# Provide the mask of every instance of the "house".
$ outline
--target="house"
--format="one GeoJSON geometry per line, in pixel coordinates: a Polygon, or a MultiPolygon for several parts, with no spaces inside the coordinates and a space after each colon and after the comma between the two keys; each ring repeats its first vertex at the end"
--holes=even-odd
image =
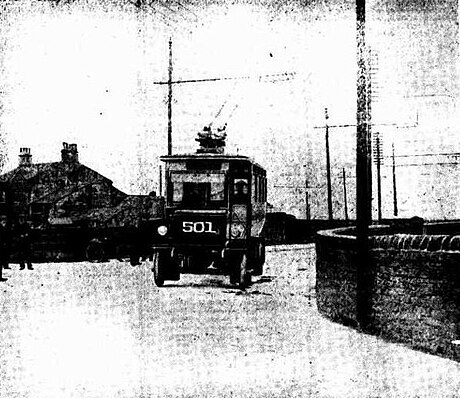
{"type": "Polygon", "coordinates": [[[22,214],[27,215],[35,227],[42,224],[79,225],[90,225],[94,227],[132,225],[137,227],[141,219],[155,218],[161,199],[154,195],[129,195],[114,187],[111,180],[79,162],[77,145],[63,143],[60,161],[48,163],[33,163],[30,148],[20,148],[18,167],[0,176],[0,182],[8,183],[14,199],[13,208],[13,214],[17,216],[22,214]]]}
{"type": "MultiPolygon", "coordinates": [[[[26,216],[31,223],[34,234],[34,257],[50,261],[84,257],[90,242],[98,238],[107,242],[106,236],[127,236],[126,240],[136,243],[141,232],[149,222],[163,216],[164,200],[153,193],[148,195],[129,195],[114,187],[110,179],[79,162],[77,145],[63,143],[60,161],[47,163],[33,163],[30,148],[20,148],[19,163],[16,168],[0,176],[0,184],[8,187],[12,201],[10,213],[13,223],[20,216],[26,216]]],[[[113,247],[109,250],[116,251],[118,247],[113,247]]]]}

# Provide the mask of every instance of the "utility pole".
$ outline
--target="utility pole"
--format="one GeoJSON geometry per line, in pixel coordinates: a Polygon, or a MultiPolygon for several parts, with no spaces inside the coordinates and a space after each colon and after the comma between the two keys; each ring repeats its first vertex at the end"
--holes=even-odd
{"type": "Polygon", "coordinates": [[[344,204],[344,212],[345,220],[347,221],[349,220],[348,213],[347,197],[346,180],[345,168],[343,168],[342,171],[343,186],[344,204]]]}
{"type": "Polygon", "coordinates": [[[170,36],[169,43],[169,56],[168,79],[168,155],[172,155],[172,83],[173,85],[172,78],[173,69],[172,48],[172,40],[170,36]]]}
{"type": "Polygon", "coordinates": [[[328,216],[329,222],[333,220],[332,198],[331,175],[330,157],[329,140],[329,128],[328,121],[329,117],[327,108],[325,108],[325,118],[326,122],[325,126],[326,132],[325,131],[326,151],[326,157],[327,179],[327,194],[328,212],[328,216]]]}
{"type": "Polygon", "coordinates": [[[163,178],[162,171],[162,167],[160,164],[159,169],[159,196],[162,196],[163,194],[163,178]]]}
{"type": "Polygon", "coordinates": [[[374,156],[377,170],[377,192],[378,198],[377,196],[378,202],[378,218],[379,224],[382,220],[382,212],[381,189],[381,163],[383,162],[382,149],[382,144],[379,133],[377,132],[375,140],[374,156]]]}
{"type": "Polygon", "coordinates": [[[365,0],[356,0],[356,40],[357,62],[357,124],[356,147],[356,234],[357,254],[356,258],[357,264],[357,320],[362,330],[367,330],[371,324],[370,281],[370,268],[368,258],[368,243],[370,212],[369,199],[370,195],[369,188],[369,139],[368,112],[370,108],[369,104],[367,79],[368,79],[366,56],[368,56],[365,39],[365,0]]]}
{"type": "Polygon", "coordinates": [[[394,143],[392,143],[392,167],[393,187],[393,203],[394,211],[393,213],[395,217],[398,216],[397,194],[396,185],[396,173],[395,158],[395,154],[394,143]]]}
{"type": "MultiPolygon", "coordinates": [[[[391,122],[383,123],[370,123],[370,116],[368,116],[366,144],[367,148],[366,150],[367,156],[366,165],[367,171],[367,190],[370,194],[367,195],[368,199],[368,203],[367,208],[369,209],[367,213],[368,220],[368,224],[372,224],[372,211],[371,213],[372,205],[372,168],[371,155],[372,151],[371,144],[372,140],[371,133],[371,128],[378,126],[393,126],[398,129],[409,128],[414,128],[418,126],[418,114],[417,112],[416,120],[414,124],[399,125],[396,123],[391,122]]],[[[315,129],[322,129],[326,128],[326,152],[329,153],[329,129],[332,128],[336,129],[341,128],[357,127],[359,124],[339,124],[331,125],[327,123],[325,127],[324,125],[318,126],[314,126],[315,129]]],[[[366,108],[365,110],[366,114],[370,114],[371,108],[370,99],[370,94],[366,94],[366,108]]],[[[367,84],[367,90],[371,90],[370,84],[367,84]]],[[[332,200],[327,202],[331,204],[330,209],[332,206],[332,200]]],[[[327,196],[332,198],[332,192],[327,196]]],[[[327,190],[331,192],[331,188],[327,190]]],[[[397,216],[397,209],[395,214],[397,216]]]]}
{"type": "MultiPolygon", "coordinates": [[[[366,83],[364,90],[365,92],[364,109],[363,111],[367,118],[367,122],[365,142],[366,150],[366,166],[367,180],[366,191],[372,193],[372,173],[371,154],[372,150],[371,145],[371,130],[372,126],[394,126],[397,128],[413,128],[418,126],[418,116],[416,123],[412,125],[406,125],[400,126],[396,123],[391,123],[393,122],[372,124],[370,120],[371,105],[370,84],[366,83]],[[369,89],[369,94],[365,93],[369,89]]],[[[314,126],[315,129],[326,129],[326,151],[328,175],[330,176],[329,128],[343,128],[358,127],[358,124],[342,124],[330,125],[327,123],[328,117],[328,111],[325,107],[326,117],[326,125],[318,126],[314,126]]],[[[329,219],[332,220],[332,190],[329,176],[327,185],[328,189],[328,207],[329,219]]],[[[368,202],[367,206],[369,210],[367,214],[369,225],[372,221],[372,214],[370,210],[372,207],[372,194],[366,195],[368,202]]],[[[364,73],[367,75],[363,77],[366,81],[371,78],[367,72],[367,63],[364,55],[364,73]]]]}
{"type": "Polygon", "coordinates": [[[309,199],[309,193],[308,189],[309,189],[308,183],[308,179],[306,179],[305,182],[305,194],[306,212],[306,220],[310,220],[311,218],[310,208],[309,199]]]}
{"type": "MultiPolygon", "coordinates": [[[[373,190],[372,173],[372,122],[371,118],[372,100],[372,77],[371,70],[372,66],[371,61],[371,53],[370,49],[365,42],[365,36],[363,36],[365,65],[366,91],[366,113],[367,135],[367,143],[368,145],[367,156],[368,192],[369,192],[368,199],[368,223],[372,225],[372,194],[373,190]]],[[[363,22],[363,35],[365,35],[365,19],[363,22]]],[[[365,17],[365,10],[364,12],[364,19],[365,17]]]]}

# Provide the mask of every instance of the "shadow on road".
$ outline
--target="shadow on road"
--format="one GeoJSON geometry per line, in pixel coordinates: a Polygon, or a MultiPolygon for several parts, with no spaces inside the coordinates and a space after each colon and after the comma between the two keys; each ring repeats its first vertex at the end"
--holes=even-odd
{"type": "MultiPolygon", "coordinates": [[[[225,280],[214,278],[206,278],[201,281],[197,282],[193,282],[185,284],[183,283],[179,284],[169,283],[164,285],[161,289],[168,288],[172,289],[175,288],[197,288],[201,289],[204,288],[219,289],[226,288],[224,289],[230,289],[224,292],[228,293],[241,293],[242,290],[234,285],[225,280]]],[[[251,283],[251,286],[263,283],[271,282],[277,277],[273,276],[263,276],[251,283]]],[[[265,294],[258,291],[254,291],[250,294],[265,294]]]]}
{"type": "Polygon", "coordinates": [[[166,284],[161,288],[187,288],[191,287],[196,288],[214,288],[223,289],[221,288],[233,289],[236,291],[240,290],[235,286],[226,281],[218,279],[206,279],[199,282],[193,282],[185,284],[166,284]]]}

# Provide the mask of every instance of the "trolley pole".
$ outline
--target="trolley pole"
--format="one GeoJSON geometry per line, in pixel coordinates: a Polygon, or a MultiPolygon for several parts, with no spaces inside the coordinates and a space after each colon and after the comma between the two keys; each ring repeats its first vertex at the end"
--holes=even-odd
{"type": "Polygon", "coordinates": [[[328,212],[328,216],[329,222],[333,220],[332,198],[331,175],[330,157],[329,140],[329,128],[328,121],[329,117],[327,108],[325,108],[326,130],[325,134],[326,148],[326,157],[327,179],[327,194],[328,212]]]}
{"type": "Polygon", "coordinates": [[[361,328],[366,331],[369,327],[371,318],[370,289],[370,267],[368,259],[368,242],[370,213],[369,168],[370,159],[369,148],[369,132],[368,119],[369,104],[367,79],[368,79],[366,58],[368,54],[366,50],[365,33],[365,0],[356,0],[356,40],[357,62],[357,125],[356,148],[356,234],[357,254],[356,258],[357,266],[357,320],[361,328]]]}
{"type": "Polygon", "coordinates": [[[393,202],[394,212],[394,216],[398,216],[398,209],[397,198],[396,179],[396,172],[395,159],[395,155],[394,142],[392,145],[392,167],[393,187],[393,202]]]}
{"type": "Polygon", "coordinates": [[[169,42],[169,56],[168,79],[168,155],[172,155],[172,83],[173,85],[172,78],[173,69],[172,48],[172,40],[170,37],[169,42]]]}
{"type": "Polygon", "coordinates": [[[343,186],[344,204],[344,212],[345,220],[347,221],[349,220],[348,213],[347,197],[346,180],[345,168],[342,169],[343,186]]]}

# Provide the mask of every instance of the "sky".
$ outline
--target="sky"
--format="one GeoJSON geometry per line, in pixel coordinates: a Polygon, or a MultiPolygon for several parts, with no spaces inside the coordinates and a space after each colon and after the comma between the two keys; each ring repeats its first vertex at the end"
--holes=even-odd
{"type": "MultiPolygon", "coordinates": [[[[3,1],[1,32],[0,131],[4,171],[15,168],[20,147],[31,147],[34,162],[59,161],[62,142],[78,143],[81,162],[105,175],[125,192],[142,194],[158,189],[159,156],[167,153],[167,86],[153,83],[168,80],[168,39],[173,39],[173,80],[237,77],[246,78],[208,82],[176,84],[173,89],[173,153],[195,152],[195,135],[211,122],[217,126],[227,123],[227,151],[250,156],[267,168],[269,179],[269,201],[278,210],[305,217],[305,200],[307,183],[312,218],[327,218],[324,109],[328,108],[330,126],[356,123],[356,74],[355,13],[353,1],[276,2],[272,1],[176,1],[134,5],[127,0],[3,1]]],[[[418,215],[430,219],[460,218],[457,155],[443,155],[458,152],[458,15],[456,1],[373,0],[367,2],[367,39],[373,55],[373,132],[378,131],[383,141],[382,188],[383,217],[393,217],[393,189],[391,169],[391,147],[395,146],[399,217],[418,215]]],[[[356,127],[330,127],[330,138],[334,218],[344,218],[342,169],[345,168],[349,216],[354,218],[356,127]]]]}

